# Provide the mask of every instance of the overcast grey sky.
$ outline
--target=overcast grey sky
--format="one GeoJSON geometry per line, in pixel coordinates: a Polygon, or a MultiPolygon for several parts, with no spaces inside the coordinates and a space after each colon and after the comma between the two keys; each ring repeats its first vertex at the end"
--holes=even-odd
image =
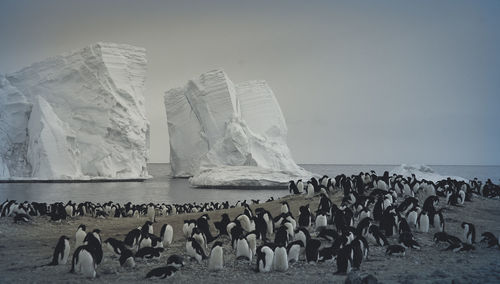
{"type": "Polygon", "coordinates": [[[500,164],[500,1],[268,1],[186,1],[106,1],[102,0],[68,1],[9,1],[1,0],[0,5],[0,73],[12,72],[47,57],[102,41],[132,44],[146,48],[149,61],[146,86],[147,115],[151,123],[151,162],[166,162],[169,158],[168,132],[163,101],[163,91],[183,85],[186,81],[214,68],[223,68],[234,82],[264,78],[274,91],[287,121],[289,130],[288,141],[295,160],[300,163],[371,164],[423,163],[430,164],[500,164]]]}

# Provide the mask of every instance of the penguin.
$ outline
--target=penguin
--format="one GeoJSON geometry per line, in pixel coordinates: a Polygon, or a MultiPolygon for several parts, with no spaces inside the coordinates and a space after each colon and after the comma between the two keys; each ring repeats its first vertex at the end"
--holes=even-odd
{"type": "Polygon", "coordinates": [[[207,258],[204,251],[199,243],[193,238],[191,237],[187,239],[186,246],[187,255],[197,260],[198,263],[201,263],[201,261],[207,258]]]}
{"type": "MultiPolygon", "coordinates": [[[[150,220],[151,223],[155,222],[156,211],[154,205],[151,203],[150,203],[147,208],[147,216],[150,220]]],[[[152,234],[154,233],[152,232],[148,232],[152,234]]]]}
{"type": "Polygon", "coordinates": [[[279,245],[275,248],[274,253],[274,260],[273,258],[274,269],[277,271],[283,272],[288,270],[288,261],[287,252],[286,248],[282,245],[279,245]]]}
{"type": "Polygon", "coordinates": [[[222,270],[224,266],[223,253],[223,249],[222,242],[217,241],[219,242],[215,242],[211,250],[210,255],[208,266],[208,270],[211,271],[217,271],[222,270]]]}
{"type": "Polygon", "coordinates": [[[356,239],[352,241],[350,245],[352,250],[351,254],[352,258],[352,267],[359,270],[364,256],[363,248],[363,244],[360,239],[356,239]]]}
{"type": "Polygon", "coordinates": [[[52,266],[57,265],[66,264],[69,256],[70,249],[69,238],[64,235],[59,238],[59,239],[55,248],[52,261],[47,265],[52,266]]]}
{"type": "Polygon", "coordinates": [[[304,248],[304,243],[300,240],[296,240],[298,241],[294,241],[288,244],[287,249],[287,257],[289,262],[291,263],[298,262],[300,257],[301,249],[304,248]]]}
{"type": "Polygon", "coordinates": [[[386,250],[385,254],[387,255],[391,255],[404,256],[406,251],[405,247],[404,247],[400,245],[389,245],[386,250]]]}
{"type": "Polygon", "coordinates": [[[303,179],[299,179],[296,184],[298,191],[299,194],[302,194],[304,191],[304,184],[302,180],[303,179]]]}
{"type": "Polygon", "coordinates": [[[74,273],[80,273],[89,278],[95,278],[96,274],[96,263],[90,251],[86,247],[88,246],[79,246],[73,255],[72,267],[71,272],[74,273]]]}
{"type": "Polygon", "coordinates": [[[443,208],[442,208],[438,210],[433,214],[433,225],[435,229],[436,227],[438,231],[443,232],[445,227],[445,221],[444,217],[442,213],[443,208]]]}
{"type": "Polygon", "coordinates": [[[289,204],[285,201],[283,202],[281,202],[281,206],[280,210],[282,214],[288,214],[290,212],[290,208],[289,204]]]}
{"type": "Polygon", "coordinates": [[[161,229],[160,233],[160,237],[162,241],[163,245],[169,245],[172,243],[173,237],[173,230],[172,226],[168,224],[164,224],[161,229]]]}
{"type": "Polygon", "coordinates": [[[426,234],[429,230],[429,219],[428,215],[426,211],[422,211],[419,215],[417,221],[417,227],[420,232],[425,232],[426,234]]]}
{"type": "Polygon", "coordinates": [[[497,238],[497,237],[494,236],[493,233],[489,232],[485,232],[481,234],[482,237],[480,242],[483,243],[487,243],[487,247],[490,248],[495,246],[499,246],[497,247],[500,248],[500,244],[497,238]]]}
{"type": "Polygon", "coordinates": [[[308,204],[304,206],[300,206],[299,211],[299,218],[298,222],[300,227],[310,227],[310,226],[312,223],[313,216],[312,215],[309,208],[309,204],[308,204]]]}
{"type": "Polygon", "coordinates": [[[205,252],[207,247],[208,241],[207,243],[206,235],[201,231],[200,231],[198,227],[194,227],[196,228],[193,228],[191,237],[195,239],[200,245],[205,252]]]}
{"type": "Polygon", "coordinates": [[[247,234],[246,234],[245,238],[247,239],[250,250],[251,250],[252,256],[255,256],[256,252],[256,249],[257,235],[256,231],[254,231],[247,234]]]}
{"type": "Polygon", "coordinates": [[[374,243],[380,246],[384,246],[389,245],[389,243],[387,239],[379,230],[378,226],[374,225],[371,225],[369,228],[369,232],[368,237],[372,239],[374,243]]]}
{"type": "Polygon", "coordinates": [[[319,230],[319,228],[328,226],[327,225],[327,217],[325,213],[323,212],[319,212],[316,217],[315,224],[316,231],[317,230],[319,230]]]}
{"type": "Polygon", "coordinates": [[[108,249],[112,252],[117,255],[121,255],[122,252],[126,249],[125,246],[124,242],[121,241],[114,238],[110,238],[106,239],[104,243],[105,243],[108,249]]]}
{"type": "Polygon", "coordinates": [[[212,236],[208,222],[210,219],[208,215],[209,214],[205,214],[198,218],[196,222],[197,222],[196,225],[200,231],[204,234],[206,238],[207,244],[210,243],[215,240],[218,236],[212,236]]]}
{"type": "Polygon", "coordinates": [[[398,239],[400,244],[406,248],[410,248],[418,250],[420,250],[421,247],[420,246],[416,241],[411,232],[404,232],[400,234],[399,239],[398,239]]]}
{"type": "Polygon", "coordinates": [[[144,225],[140,227],[141,231],[141,232],[145,233],[152,234],[154,233],[153,224],[151,221],[146,221],[144,225]]]}
{"type": "Polygon", "coordinates": [[[179,268],[183,267],[185,263],[183,257],[175,254],[173,255],[171,255],[167,260],[167,265],[173,266],[177,268],[179,268]]]}
{"type": "Polygon", "coordinates": [[[124,267],[128,267],[132,268],[135,267],[135,262],[133,254],[130,250],[125,248],[121,253],[119,260],[120,264],[120,266],[124,267]]]}
{"type": "Polygon", "coordinates": [[[149,234],[149,233],[143,231],[141,234],[141,237],[139,243],[138,249],[144,248],[147,247],[152,247],[152,240],[149,234]]]}
{"type": "Polygon", "coordinates": [[[95,278],[96,274],[96,268],[102,259],[102,250],[100,242],[98,241],[92,233],[88,233],[84,240],[87,244],[81,246],[77,248],[73,255],[72,262],[72,267],[70,272],[75,273],[80,273],[89,278],[95,278]]]}
{"type": "Polygon", "coordinates": [[[408,225],[415,227],[416,227],[417,223],[418,216],[419,212],[419,208],[417,207],[413,207],[409,212],[408,210],[407,217],[406,215],[407,219],[408,225]]]}
{"type": "Polygon", "coordinates": [[[297,228],[295,231],[295,235],[294,239],[295,241],[300,240],[304,244],[304,248],[300,250],[303,253],[305,249],[305,245],[306,245],[308,240],[312,238],[311,237],[310,234],[308,230],[304,228],[297,228]]]}
{"type": "Polygon", "coordinates": [[[356,230],[355,232],[357,236],[364,236],[368,234],[368,231],[371,224],[373,220],[369,217],[365,217],[365,218],[360,220],[356,228],[356,230]]]}
{"type": "Polygon", "coordinates": [[[75,247],[78,248],[78,247],[83,245],[83,242],[87,234],[86,231],[86,225],[82,224],[77,228],[77,230],[75,234],[75,247]]]}
{"type": "Polygon", "coordinates": [[[352,250],[352,246],[348,245],[339,250],[336,257],[337,269],[337,271],[333,274],[339,274],[344,275],[349,272],[351,267],[352,261],[352,254],[353,256],[352,250]]]}
{"type": "Polygon", "coordinates": [[[133,229],[128,233],[127,234],[124,241],[125,245],[130,249],[131,249],[135,250],[138,246],[142,235],[141,230],[137,229],[133,229]]]}
{"type": "Polygon", "coordinates": [[[291,194],[300,194],[300,193],[294,181],[290,179],[288,187],[290,195],[291,194]]]}
{"type": "Polygon", "coordinates": [[[23,213],[19,213],[15,212],[15,215],[13,219],[14,223],[27,223],[31,221],[31,217],[28,215],[23,213]]]}
{"type": "Polygon", "coordinates": [[[251,263],[252,259],[252,253],[248,244],[248,242],[244,236],[242,235],[240,235],[236,242],[236,259],[246,259],[250,261],[251,263]]]}
{"type": "Polygon", "coordinates": [[[243,214],[241,214],[235,219],[238,220],[240,222],[241,226],[246,232],[250,232],[254,230],[255,230],[255,223],[251,221],[249,217],[247,215],[243,214]]]}
{"type": "Polygon", "coordinates": [[[101,231],[100,229],[94,229],[92,232],[93,236],[98,240],[100,244],[102,244],[102,240],[100,235],[101,231]]]}
{"type": "Polygon", "coordinates": [[[192,220],[193,219],[189,220],[184,220],[183,229],[183,233],[185,238],[189,238],[191,236],[193,228],[194,228],[196,224],[196,220],[192,220]]]}
{"type": "Polygon", "coordinates": [[[168,277],[172,277],[178,270],[176,267],[168,265],[169,266],[155,268],[148,272],[146,276],[146,278],[157,277],[160,279],[164,279],[168,277]]]}
{"type": "Polygon", "coordinates": [[[163,253],[164,249],[165,248],[142,247],[144,248],[140,248],[135,255],[136,258],[145,258],[149,259],[154,258],[159,258],[162,251],[163,253]]]}
{"type": "Polygon", "coordinates": [[[315,192],[313,184],[309,181],[307,183],[306,190],[307,195],[306,193],[307,198],[311,198],[314,197],[314,190],[315,192]]]}
{"type": "Polygon", "coordinates": [[[321,241],[317,239],[309,239],[306,244],[306,259],[307,263],[313,263],[318,261],[319,251],[319,249],[321,245],[321,241]]]}
{"type": "Polygon", "coordinates": [[[258,248],[257,249],[257,264],[256,271],[259,272],[270,272],[273,265],[274,255],[274,251],[268,246],[263,245],[258,248]]]}
{"type": "Polygon", "coordinates": [[[333,229],[327,229],[326,227],[322,227],[317,236],[317,238],[321,238],[332,242],[336,240],[339,236],[339,234],[333,229]]]}
{"type": "Polygon", "coordinates": [[[228,214],[225,213],[221,215],[221,221],[215,222],[214,223],[215,228],[219,231],[219,235],[228,235],[227,226],[230,222],[230,220],[228,214]]]}
{"type": "Polygon", "coordinates": [[[274,243],[277,245],[281,245],[285,246],[287,245],[289,240],[288,237],[288,231],[286,226],[282,226],[280,227],[279,227],[277,231],[276,231],[274,243]]]}
{"type": "Polygon", "coordinates": [[[475,242],[475,235],[476,235],[475,231],[475,227],[473,224],[465,222],[464,221],[461,225],[461,226],[464,231],[464,237],[465,243],[470,244],[476,243],[475,242]]]}

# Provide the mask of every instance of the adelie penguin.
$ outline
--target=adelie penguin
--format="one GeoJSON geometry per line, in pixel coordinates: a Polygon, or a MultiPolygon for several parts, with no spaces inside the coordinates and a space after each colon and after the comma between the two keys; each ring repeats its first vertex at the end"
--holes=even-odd
{"type": "Polygon", "coordinates": [[[287,252],[286,248],[282,245],[279,245],[275,248],[274,253],[274,259],[273,261],[274,265],[274,269],[277,271],[283,272],[288,270],[288,259],[287,252]]]}
{"type": "Polygon", "coordinates": [[[135,262],[133,252],[128,249],[125,248],[122,252],[119,259],[120,265],[120,266],[124,267],[128,267],[131,268],[135,267],[135,262]]]}
{"type": "Polygon", "coordinates": [[[172,243],[173,237],[173,230],[172,226],[168,224],[164,224],[161,229],[160,232],[160,237],[162,241],[163,245],[169,245],[172,243]]]}
{"type": "Polygon", "coordinates": [[[102,258],[102,250],[100,242],[96,239],[92,233],[88,233],[84,241],[88,243],[77,248],[73,255],[72,262],[72,267],[70,272],[75,273],[80,273],[89,278],[95,278],[96,274],[96,270],[97,264],[99,264],[102,258]]]}
{"type": "Polygon", "coordinates": [[[429,217],[426,211],[422,211],[419,215],[417,221],[417,227],[420,232],[423,232],[427,233],[429,230],[429,217]]]}
{"type": "Polygon", "coordinates": [[[475,227],[473,224],[465,222],[464,221],[461,225],[461,226],[464,231],[464,233],[463,231],[465,243],[470,244],[476,243],[475,242],[475,237],[476,233],[475,231],[475,227]]]}
{"type": "Polygon", "coordinates": [[[290,179],[288,187],[289,189],[289,193],[294,194],[300,194],[300,193],[294,181],[290,179]]]}
{"type": "Polygon", "coordinates": [[[318,261],[319,253],[319,249],[321,245],[321,241],[317,239],[309,239],[306,244],[306,259],[307,263],[314,263],[318,261]]]}
{"type": "Polygon", "coordinates": [[[156,268],[152,270],[147,273],[146,278],[156,277],[160,279],[165,279],[165,278],[173,276],[178,270],[176,267],[168,265],[169,266],[156,268]]]}
{"type": "Polygon", "coordinates": [[[243,235],[240,235],[236,242],[236,259],[245,259],[250,261],[251,263],[252,259],[252,253],[247,240],[243,235]]]}
{"type": "Polygon", "coordinates": [[[489,232],[485,232],[481,234],[482,237],[480,242],[483,243],[487,243],[487,247],[490,248],[495,246],[499,246],[497,247],[500,248],[500,244],[497,237],[494,236],[493,233],[489,232]]]}
{"type": "Polygon", "coordinates": [[[223,253],[223,249],[222,242],[215,242],[211,250],[209,259],[208,268],[209,271],[218,271],[223,269],[224,265],[223,253]]]}
{"type": "Polygon", "coordinates": [[[68,237],[63,235],[59,239],[54,251],[53,257],[52,261],[48,264],[46,265],[52,266],[57,265],[66,264],[69,256],[70,250],[69,238],[68,237]]]}
{"type": "Polygon", "coordinates": [[[400,245],[389,245],[386,250],[385,254],[387,255],[391,255],[404,256],[406,251],[405,247],[404,247],[400,245]]]}
{"type": "Polygon", "coordinates": [[[167,265],[170,265],[179,268],[183,267],[185,263],[183,257],[175,254],[173,255],[171,255],[167,260],[167,265]]]}
{"type": "Polygon", "coordinates": [[[124,242],[121,241],[114,238],[107,238],[104,243],[110,251],[117,255],[121,255],[122,252],[126,249],[125,246],[124,242]]]}
{"type": "Polygon", "coordinates": [[[257,264],[256,271],[259,272],[270,272],[272,268],[273,264],[274,256],[274,252],[271,248],[271,247],[265,245],[258,248],[257,249],[257,264]]]}
{"type": "Polygon", "coordinates": [[[299,259],[302,248],[304,248],[304,244],[301,240],[297,240],[288,244],[287,248],[287,252],[288,260],[290,263],[294,263],[299,261],[299,259]]]}
{"type": "Polygon", "coordinates": [[[186,251],[188,256],[195,259],[199,264],[203,260],[207,258],[204,251],[201,246],[195,239],[191,237],[187,239],[186,246],[186,251]]]}
{"type": "Polygon", "coordinates": [[[164,249],[162,248],[145,247],[140,249],[139,249],[135,256],[137,258],[145,258],[149,259],[154,258],[159,258],[162,251],[163,253],[164,249]]]}
{"type": "Polygon", "coordinates": [[[82,245],[83,245],[83,242],[87,234],[86,231],[86,225],[82,224],[77,228],[77,230],[75,234],[75,247],[77,248],[82,245]]]}
{"type": "Polygon", "coordinates": [[[336,257],[337,269],[337,271],[333,274],[339,274],[344,275],[349,272],[352,266],[352,254],[353,256],[352,247],[348,245],[339,250],[336,257]]]}

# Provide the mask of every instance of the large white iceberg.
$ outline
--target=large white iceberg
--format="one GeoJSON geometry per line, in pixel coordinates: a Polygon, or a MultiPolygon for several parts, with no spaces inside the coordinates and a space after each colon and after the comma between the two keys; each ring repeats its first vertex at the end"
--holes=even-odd
{"type": "Polygon", "coordinates": [[[165,95],[165,103],[170,141],[170,160],[173,176],[178,177],[191,177],[191,185],[203,187],[230,186],[283,186],[292,178],[310,177],[311,173],[298,166],[293,160],[289,149],[286,143],[287,127],[279,105],[272,91],[264,81],[250,81],[234,85],[223,70],[215,70],[203,74],[198,78],[191,80],[183,87],[169,90],[165,95]]]}
{"type": "Polygon", "coordinates": [[[0,77],[0,178],[12,180],[21,179],[53,180],[122,179],[148,179],[147,164],[149,149],[149,123],[145,115],[144,95],[143,95],[147,61],[145,49],[124,44],[99,43],[36,63],[17,72],[0,77]]]}

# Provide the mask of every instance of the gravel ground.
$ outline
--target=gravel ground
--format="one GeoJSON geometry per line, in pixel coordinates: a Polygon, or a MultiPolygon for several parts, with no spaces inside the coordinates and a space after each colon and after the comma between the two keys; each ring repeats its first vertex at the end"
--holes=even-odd
{"type": "MultiPolygon", "coordinates": [[[[154,225],[155,234],[159,234],[160,227],[167,222],[174,227],[174,241],[159,259],[147,260],[136,260],[137,267],[129,269],[120,267],[118,259],[105,248],[103,262],[97,267],[97,278],[87,279],[80,275],[68,273],[72,264],[39,267],[44,264],[49,263],[59,236],[66,235],[71,239],[72,251],[74,251],[74,234],[79,224],[87,224],[87,231],[97,228],[101,229],[103,241],[109,237],[123,239],[127,232],[148,220],[144,217],[136,218],[120,218],[98,219],[87,217],[76,217],[60,223],[51,222],[45,217],[36,217],[30,224],[13,224],[11,218],[0,218],[0,283],[94,282],[120,282],[125,283],[145,281],[145,274],[153,268],[165,265],[168,257],[173,254],[185,255],[185,241],[182,235],[183,220],[198,218],[202,213],[160,217],[154,225]]],[[[384,256],[385,248],[371,245],[369,258],[362,263],[360,272],[362,276],[370,274],[383,283],[500,283],[500,249],[494,248],[489,249],[477,243],[475,251],[456,253],[442,250],[443,246],[435,245],[432,240],[433,229],[428,233],[414,233],[422,248],[421,250],[408,250],[405,257],[384,256]]],[[[192,283],[197,280],[203,283],[223,283],[239,281],[243,283],[343,283],[347,276],[335,275],[336,267],[335,262],[307,264],[303,261],[290,265],[288,272],[254,273],[255,261],[236,261],[227,237],[220,237],[224,244],[225,269],[219,272],[208,272],[208,260],[199,265],[196,261],[186,260],[186,266],[168,280],[175,283],[192,283]]],[[[462,239],[461,221],[475,223],[478,241],[482,232],[492,231],[496,236],[500,236],[500,201],[476,197],[473,202],[467,202],[465,207],[451,207],[445,211],[446,231],[462,239]]],[[[312,209],[317,208],[318,198],[306,199],[301,196],[289,196],[282,199],[289,201],[294,216],[298,215],[299,205],[309,203],[312,209]]],[[[210,212],[211,221],[218,221],[222,213],[227,213],[233,218],[244,211],[241,208],[210,212]]],[[[280,205],[279,200],[251,207],[264,207],[275,216],[279,211],[280,205]]],[[[334,202],[339,203],[339,195],[331,196],[334,202]]],[[[396,243],[396,238],[389,238],[390,243],[396,243]]],[[[149,280],[154,282],[166,280],[149,280]]]]}

